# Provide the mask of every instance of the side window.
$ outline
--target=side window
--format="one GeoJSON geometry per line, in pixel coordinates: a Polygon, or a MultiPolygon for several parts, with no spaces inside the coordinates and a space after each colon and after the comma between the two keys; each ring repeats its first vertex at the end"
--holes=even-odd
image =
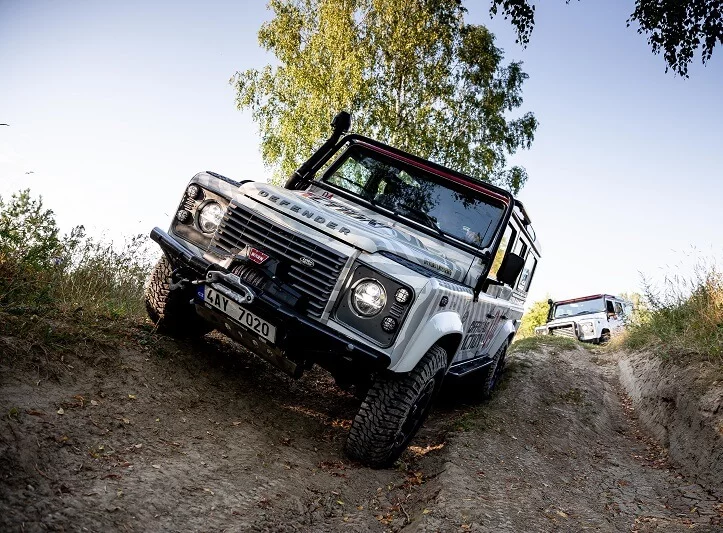
{"type": "Polygon", "coordinates": [[[497,274],[508,249],[514,243],[517,233],[512,227],[511,225],[508,225],[504,233],[490,270],[489,277],[497,279],[497,274]]]}
{"type": "Polygon", "coordinates": [[[524,258],[527,251],[528,247],[527,243],[521,238],[520,238],[513,250],[513,254],[514,253],[524,258]]]}
{"type": "Polygon", "coordinates": [[[537,263],[537,259],[533,253],[529,253],[528,257],[522,272],[517,286],[518,290],[524,291],[525,292],[529,291],[529,287],[531,283],[536,267],[537,263]]]}
{"type": "Polygon", "coordinates": [[[615,314],[615,311],[614,306],[612,301],[606,300],[606,310],[608,314],[615,314]]]}
{"type": "Polygon", "coordinates": [[[614,303],[615,313],[620,316],[624,315],[623,309],[621,304],[618,302],[616,302],[614,303]]]}

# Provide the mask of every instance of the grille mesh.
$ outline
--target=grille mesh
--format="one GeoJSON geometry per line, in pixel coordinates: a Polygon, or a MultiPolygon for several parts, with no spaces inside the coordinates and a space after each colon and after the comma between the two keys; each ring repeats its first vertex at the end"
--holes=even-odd
{"type": "Polygon", "coordinates": [[[348,258],[332,249],[322,244],[290,231],[232,201],[213,239],[212,245],[226,253],[233,253],[249,245],[258,248],[276,259],[289,266],[288,281],[290,285],[308,297],[308,314],[317,318],[321,316],[334,287],[348,258]],[[313,259],[314,267],[308,267],[299,262],[302,257],[313,259]]]}
{"type": "Polygon", "coordinates": [[[577,338],[574,329],[573,325],[566,325],[559,327],[551,328],[550,331],[551,335],[568,337],[573,338],[577,338]]]}

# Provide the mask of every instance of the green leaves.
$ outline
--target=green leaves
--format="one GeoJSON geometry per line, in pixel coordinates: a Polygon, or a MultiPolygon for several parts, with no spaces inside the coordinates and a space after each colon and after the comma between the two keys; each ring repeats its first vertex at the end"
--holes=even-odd
{"type": "MultiPolygon", "coordinates": [[[[666,64],[666,73],[669,68],[682,77],[688,77],[688,67],[700,46],[703,65],[711,59],[715,45],[723,43],[723,0],[635,0],[633,12],[627,22],[640,24],[636,32],[645,35],[654,54],[662,53],[666,64]]],[[[535,6],[531,0],[492,0],[490,13],[493,17],[501,11],[505,18],[509,18],[517,33],[517,43],[528,45],[535,22],[535,6]]]]}
{"type": "Polygon", "coordinates": [[[10,200],[6,205],[0,196],[0,262],[9,261],[26,264],[35,268],[47,267],[59,253],[61,249],[61,243],[58,236],[59,231],[56,225],[53,210],[44,209],[42,198],[31,198],[29,188],[12,195],[10,200]]]}
{"type": "Polygon", "coordinates": [[[458,0],[411,0],[403,3],[392,0],[272,0],[269,6],[276,16],[259,30],[260,45],[277,56],[278,66],[237,72],[231,80],[236,90],[237,108],[250,110],[260,129],[262,154],[266,163],[274,169],[277,182],[289,175],[329,133],[329,121],[338,110],[348,109],[354,116],[354,130],[450,167],[518,191],[528,176],[523,169],[506,169],[506,156],[531,144],[538,123],[531,113],[512,118],[508,116],[522,105],[522,84],[527,77],[518,62],[503,66],[503,53],[494,45],[494,37],[485,27],[464,24],[464,10],[458,0]]]}

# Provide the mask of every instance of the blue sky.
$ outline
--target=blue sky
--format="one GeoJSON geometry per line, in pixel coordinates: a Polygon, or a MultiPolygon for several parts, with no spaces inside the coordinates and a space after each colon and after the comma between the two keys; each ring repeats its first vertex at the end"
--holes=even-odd
{"type": "MultiPolygon", "coordinates": [[[[264,180],[267,175],[259,154],[257,130],[249,115],[235,110],[229,79],[236,70],[260,66],[274,60],[258,47],[256,34],[261,23],[269,17],[263,2],[53,2],[0,0],[0,121],[12,124],[0,129],[0,196],[28,187],[54,209],[63,230],[82,223],[93,233],[116,238],[166,226],[187,180],[198,170],[214,170],[235,178],[264,180]]],[[[537,9],[537,24],[528,49],[515,44],[513,31],[501,17],[490,21],[486,1],[469,2],[468,22],[485,23],[495,32],[508,60],[521,60],[530,77],[525,86],[523,111],[533,111],[541,123],[531,150],[514,155],[512,162],[526,166],[531,179],[521,193],[543,245],[543,257],[531,293],[532,299],[637,290],[641,271],[655,279],[698,257],[722,256],[723,144],[719,130],[723,124],[723,62],[720,48],[705,68],[696,59],[687,81],[665,71],[662,57],[652,55],[644,38],[625,26],[633,1],[546,2],[537,9]]]]}

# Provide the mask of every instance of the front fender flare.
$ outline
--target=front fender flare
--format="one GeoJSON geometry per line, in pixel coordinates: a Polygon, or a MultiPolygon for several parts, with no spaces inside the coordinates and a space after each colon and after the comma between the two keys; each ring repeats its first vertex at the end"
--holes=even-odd
{"type": "MultiPolygon", "coordinates": [[[[402,373],[412,371],[419,361],[436,342],[443,337],[450,334],[456,334],[461,336],[463,333],[463,324],[457,312],[449,311],[436,314],[425,324],[420,326],[419,333],[408,345],[395,365],[389,369],[396,373],[402,373]]],[[[454,354],[447,354],[451,359],[454,354]]]]}

